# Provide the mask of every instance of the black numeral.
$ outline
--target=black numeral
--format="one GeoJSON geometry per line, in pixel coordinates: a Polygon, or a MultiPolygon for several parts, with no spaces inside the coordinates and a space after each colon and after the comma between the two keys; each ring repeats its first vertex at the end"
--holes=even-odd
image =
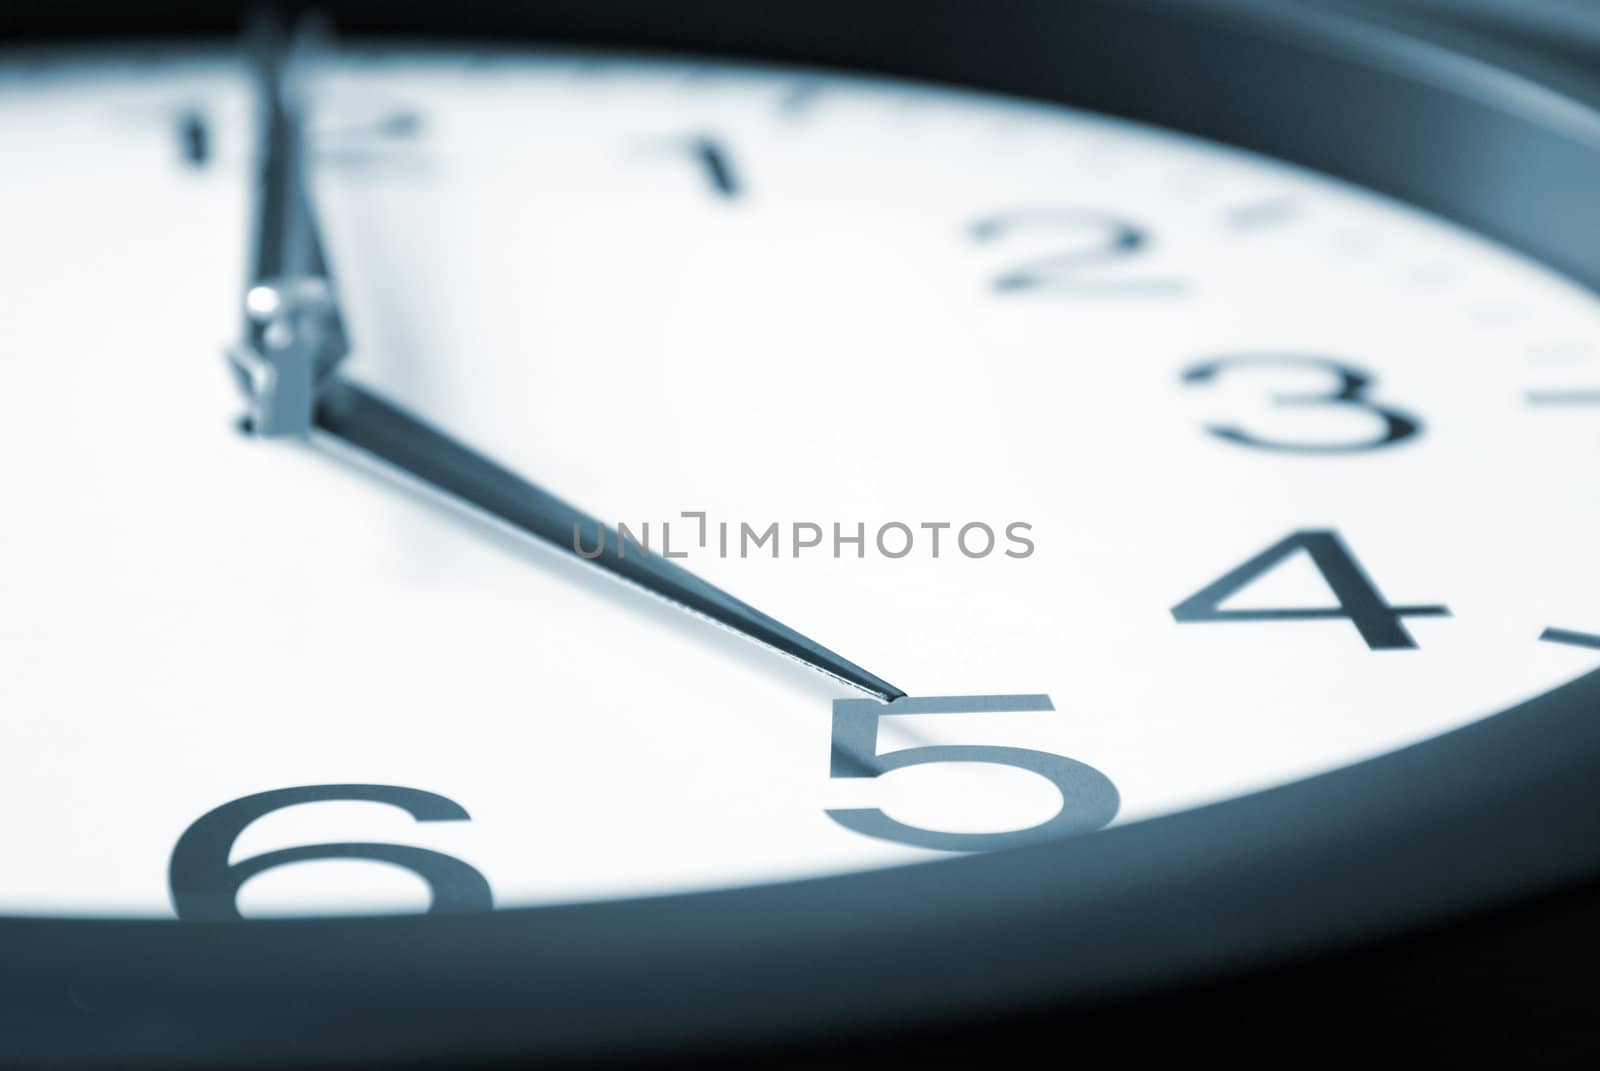
{"type": "Polygon", "coordinates": [[[310,860],[361,859],[398,866],[424,878],[432,891],[432,914],[480,912],[492,909],[492,895],[485,877],[470,865],[443,853],[411,846],[380,843],[323,843],[269,852],[229,864],[230,851],[239,834],[256,819],[281,808],[306,803],[338,800],[379,802],[403,809],[419,822],[469,821],[468,812],[446,797],[413,788],[384,785],[343,784],[294,787],[255,794],[224,804],[198,819],[181,836],[170,856],[169,883],[173,905],[180,919],[203,920],[240,919],[236,894],[247,880],[273,867],[310,860]]]}
{"type": "Polygon", "coordinates": [[[1370,451],[1397,445],[1417,436],[1423,428],[1418,418],[1400,409],[1381,405],[1368,398],[1376,379],[1369,373],[1326,357],[1285,354],[1227,356],[1197,364],[1186,370],[1181,379],[1187,384],[1198,385],[1214,382],[1231,368],[1311,369],[1331,382],[1326,389],[1304,392],[1284,392],[1272,394],[1274,404],[1286,407],[1342,407],[1369,413],[1381,427],[1376,434],[1345,442],[1319,443],[1266,438],[1232,425],[1209,425],[1210,434],[1243,447],[1307,454],[1338,454],[1370,451]]]}
{"type": "Polygon", "coordinates": [[[904,698],[885,704],[870,699],[834,701],[831,776],[835,778],[868,778],[911,766],[950,762],[993,763],[1026,770],[1045,778],[1060,792],[1063,801],[1057,815],[1028,829],[990,833],[948,832],[927,829],[900,822],[878,809],[833,809],[825,812],[837,823],[859,834],[918,847],[949,851],[985,851],[1039,842],[1098,830],[1114,819],[1120,804],[1118,791],[1107,777],[1089,765],[1052,753],[1015,747],[964,745],[914,747],[880,755],[876,749],[880,718],[892,715],[1049,711],[1055,709],[1046,695],[983,696],[904,698]]]}
{"type": "Polygon", "coordinates": [[[1402,622],[1405,616],[1449,616],[1448,608],[1438,605],[1394,607],[1387,603],[1335,531],[1310,530],[1295,532],[1176,605],[1170,612],[1180,623],[1213,622],[1321,620],[1343,618],[1350,620],[1370,649],[1411,649],[1417,646],[1402,622]],[[1224,609],[1219,605],[1301,549],[1308,553],[1340,604],[1335,608],[1262,609],[1224,609]]]}
{"type": "Polygon", "coordinates": [[[994,290],[1004,293],[1043,293],[1061,296],[1157,295],[1182,291],[1182,282],[1164,278],[1108,279],[1094,276],[1093,269],[1132,260],[1149,249],[1153,241],[1147,229],[1136,223],[1107,213],[1066,207],[1019,210],[997,214],[978,221],[971,228],[972,239],[988,245],[1017,236],[1060,235],[1073,243],[1067,248],[1016,265],[999,273],[991,280],[994,290]]]}
{"type": "Polygon", "coordinates": [[[698,174],[703,178],[710,193],[720,200],[736,200],[744,190],[741,177],[730,152],[720,139],[707,135],[695,135],[668,140],[662,148],[674,155],[685,152],[698,174]]]}
{"type": "Polygon", "coordinates": [[[740,193],[740,184],[728,154],[718,142],[708,137],[693,140],[689,149],[698,162],[712,190],[721,197],[732,199],[740,193]]]}

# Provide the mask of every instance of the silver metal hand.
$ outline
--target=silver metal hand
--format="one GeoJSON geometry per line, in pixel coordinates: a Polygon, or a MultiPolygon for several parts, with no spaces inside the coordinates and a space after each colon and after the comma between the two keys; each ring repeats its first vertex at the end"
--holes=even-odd
{"type": "Polygon", "coordinates": [[[617,532],[366,389],[334,374],[349,345],[316,224],[306,177],[302,109],[291,82],[292,49],[270,25],[254,34],[259,86],[263,100],[263,129],[256,243],[247,295],[244,340],[229,353],[251,408],[249,420],[254,434],[270,437],[326,434],[477,510],[631,584],[797,660],[844,683],[887,701],[902,697],[903,691],[658,555],[622,555],[617,532]],[[577,555],[572,539],[580,529],[603,532],[604,552],[592,559],[577,555]]]}
{"type": "Polygon", "coordinates": [[[277,22],[264,20],[254,26],[246,39],[256,71],[262,113],[254,248],[244,306],[243,338],[228,354],[250,406],[248,421],[253,433],[266,437],[303,436],[310,431],[316,395],[348,350],[348,342],[313,213],[305,166],[304,128],[300,95],[294,81],[294,65],[308,38],[302,23],[293,41],[286,40],[277,22]]]}

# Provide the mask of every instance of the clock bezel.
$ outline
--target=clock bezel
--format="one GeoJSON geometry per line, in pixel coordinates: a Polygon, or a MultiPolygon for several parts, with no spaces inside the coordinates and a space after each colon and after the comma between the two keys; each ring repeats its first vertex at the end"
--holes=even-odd
{"type": "MultiPolygon", "coordinates": [[[[484,916],[193,922],[0,918],[1,1061],[72,1066],[327,1064],[682,1053],[971,1019],[1019,1006],[1065,1005],[1298,956],[1459,916],[1600,874],[1600,822],[1591,773],[1600,761],[1600,670],[1513,709],[1407,749],[1290,785],[1062,843],[801,882],[608,903],[507,909],[484,916]]],[[[406,12],[370,2],[323,3],[346,33],[516,38],[789,62],[946,82],[1070,103],[1253,149],[1367,186],[1459,221],[1600,291],[1600,242],[1584,240],[1600,183],[1600,87],[1446,21],[1357,4],[1312,7],[1253,0],[1085,0],[1074,5],[1025,0],[973,9],[953,0],[862,5],[835,0],[671,6],[628,0],[542,6],[462,1],[406,12]],[[1476,168],[1450,172],[1432,165],[1470,147],[1476,168]],[[1508,176],[1487,168],[1515,162],[1515,197],[1508,176]],[[1330,122],[1356,107],[1362,123],[1330,122]]],[[[105,33],[228,32],[238,16],[232,5],[174,4],[152,13],[134,5],[69,3],[6,15],[17,34],[105,33]]]]}

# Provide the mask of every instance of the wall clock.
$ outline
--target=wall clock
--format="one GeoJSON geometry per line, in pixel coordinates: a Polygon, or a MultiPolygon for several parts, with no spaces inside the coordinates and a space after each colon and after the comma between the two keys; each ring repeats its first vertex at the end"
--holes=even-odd
{"type": "Polygon", "coordinates": [[[6,461],[0,845],[0,1061],[35,1067],[319,1066],[690,1059],[958,1028],[1021,1009],[1076,1009],[1393,937],[1582,881],[1600,865],[1594,772],[1600,762],[1600,503],[1585,470],[1600,440],[1600,116],[1593,20],[1567,7],[1136,2],[445,5],[404,12],[361,2],[246,16],[228,5],[13,10],[0,71],[6,461]]]}

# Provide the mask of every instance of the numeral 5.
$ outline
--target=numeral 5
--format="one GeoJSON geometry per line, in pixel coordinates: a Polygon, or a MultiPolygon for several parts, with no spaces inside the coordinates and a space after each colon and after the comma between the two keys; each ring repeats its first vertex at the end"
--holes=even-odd
{"type": "Polygon", "coordinates": [[[1035,826],[1021,830],[987,833],[957,833],[931,830],[903,823],[874,808],[828,809],[827,815],[845,828],[864,835],[913,846],[948,851],[985,851],[1034,843],[1099,830],[1115,818],[1120,802],[1117,790],[1107,777],[1087,764],[1052,753],[1023,748],[979,745],[923,746],[882,754],[876,752],[879,720],[886,715],[1027,712],[1054,710],[1047,694],[950,697],[905,698],[886,704],[864,698],[834,701],[831,776],[835,778],[868,778],[911,766],[949,762],[990,763],[1023,769],[1045,778],[1061,793],[1062,806],[1055,816],[1035,826]]]}

